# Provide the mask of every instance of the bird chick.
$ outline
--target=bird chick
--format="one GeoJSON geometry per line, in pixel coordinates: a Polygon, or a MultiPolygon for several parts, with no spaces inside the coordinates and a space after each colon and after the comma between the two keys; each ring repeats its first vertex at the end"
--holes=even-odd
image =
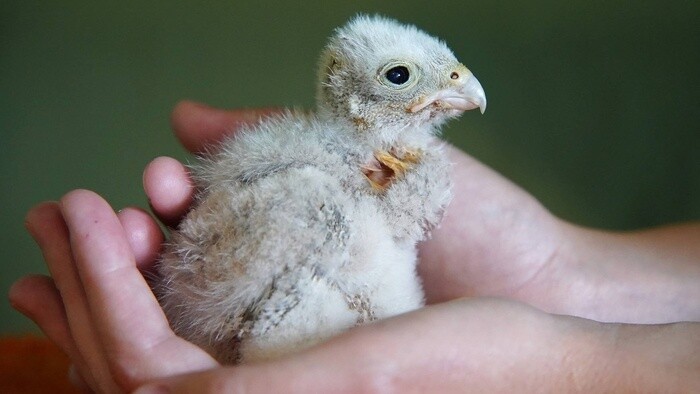
{"type": "Polygon", "coordinates": [[[474,75],[462,65],[444,43],[413,27],[380,17],[359,16],[334,32],[322,54],[318,70],[317,109],[313,114],[289,112],[265,120],[228,138],[194,166],[193,174],[198,190],[194,206],[171,236],[159,264],[155,291],[175,333],[205,349],[222,363],[250,362],[278,357],[314,344],[354,326],[417,309],[423,305],[423,291],[416,273],[417,245],[440,220],[450,199],[449,163],[436,136],[443,122],[471,109],[487,107],[484,92],[474,75]]]}

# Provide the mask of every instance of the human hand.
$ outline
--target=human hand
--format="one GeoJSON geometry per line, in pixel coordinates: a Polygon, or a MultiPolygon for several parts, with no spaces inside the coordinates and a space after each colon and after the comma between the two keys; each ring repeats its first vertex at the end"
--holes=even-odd
{"type": "MultiPolygon", "coordinates": [[[[556,218],[528,193],[458,149],[449,146],[447,151],[453,164],[454,198],[440,227],[433,231],[432,239],[421,244],[419,270],[429,304],[466,296],[488,296],[503,297],[527,303],[549,312],[573,315],[600,320],[650,323],[700,319],[700,293],[696,284],[700,276],[700,226],[693,225],[625,234],[616,234],[581,228],[556,218]]],[[[184,101],[173,110],[172,123],[175,134],[190,152],[199,152],[208,144],[214,143],[243,124],[275,111],[270,109],[226,111],[184,101]]],[[[175,225],[189,207],[194,191],[185,168],[174,159],[158,158],[149,165],[144,176],[144,185],[155,212],[170,225],[175,225]]]]}
{"type": "MultiPolygon", "coordinates": [[[[47,335],[69,354],[89,388],[102,392],[125,392],[145,383],[141,392],[286,392],[463,391],[466,387],[475,391],[561,391],[573,384],[584,389],[668,389],[680,383],[679,389],[691,389],[698,384],[694,371],[698,364],[698,324],[639,328],[608,325],[565,316],[549,315],[522,304],[496,299],[459,299],[354,329],[304,352],[271,362],[232,368],[214,368],[217,364],[201,350],[174,336],[138,268],[148,262],[142,253],[132,254],[124,228],[146,228],[151,221],[135,210],[117,217],[103,200],[87,190],[67,194],[59,203],[45,203],[30,211],[26,223],[43,251],[53,278],[28,277],[13,287],[13,302],[37,322],[47,335]],[[646,370],[621,364],[619,360],[644,359],[646,370]]],[[[158,237],[157,228],[143,232],[144,240],[158,237]]]]}
{"type": "Polygon", "coordinates": [[[144,212],[131,209],[123,211],[117,216],[106,202],[92,192],[74,191],[63,197],[59,203],[44,203],[31,210],[26,219],[27,228],[42,250],[52,278],[36,275],[21,279],[11,288],[10,297],[14,307],[34,320],[49,338],[61,348],[71,359],[78,375],[90,389],[101,392],[115,392],[128,391],[152,379],[214,367],[218,364],[201,349],[174,335],[154,296],[138,268],[139,263],[145,269],[154,256],[142,253],[150,251],[133,243],[139,253],[135,256],[124,229],[131,230],[132,241],[140,237],[132,230],[139,229],[141,239],[148,246],[161,238],[158,227],[144,212]]]}

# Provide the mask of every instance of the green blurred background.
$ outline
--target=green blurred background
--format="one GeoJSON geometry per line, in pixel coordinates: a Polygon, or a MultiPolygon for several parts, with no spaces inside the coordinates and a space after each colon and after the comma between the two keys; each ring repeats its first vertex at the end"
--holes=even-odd
{"type": "MultiPolygon", "coordinates": [[[[3,1],[0,5],[0,195],[1,239],[0,285],[4,294],[15,279],[29,272],[45,272],[41,257],[23,227],[23,214],[33,205],[79,187],[97,190],[118,208],[133,204],[147,206],[141,187],[141,170],[152,158],[163,154],[188,159],[169,132],[168,115],[175,102],[185,97],[224,107],[285,106],[312,107],[317,55],[331,30],[358,12],[381,13],[417,25],[447,41],[460,59],[477,74],[488,95],[489,107],[485,117],[471,112],[449,126],[446,137],[531,192],[557,215],[583,225],[622,230],[700,218],[700,1],[451,1],[356,1],[303,3],[212,1],[3,1]]],[[[3,301],[0,305],[0,333],[17,333],[36,329],[3,301]]]]}

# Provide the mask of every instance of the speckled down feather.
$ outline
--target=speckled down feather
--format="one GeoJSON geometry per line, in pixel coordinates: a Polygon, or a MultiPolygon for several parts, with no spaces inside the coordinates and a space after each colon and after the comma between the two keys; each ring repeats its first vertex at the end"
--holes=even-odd
{"type": "Polygon", "coordinates": [[[305,348],[354,326],[420,308],[423,304],[423,294],[416,272],[416,246],[440,220],[450,199],[449,166],[436,135],[440,124],[465,110],[484,105],[483,90],[464,92],[465,80],[476,80],[443,43],[414,28],[384,18],[360,16],[336,31],[320,58],[316,113],[289,112],[270,118],[223,141],[192,168],[198,191],[195,204],[168,242],[158,268],[156,292],[173,329],[179,335],[206,349],[222,363],[239,363],[274,358],[305,348]],[[386,81],[387,67],[404,67],[411,77],[401,85],[386,81]],[[452,103],[434,92],[457,92],[473,101],[452,103]],[[422,110],[412,112],[411,108],[432,99],[422,110]],[[458,82],[453,73],[461,72],[458,82]]]}

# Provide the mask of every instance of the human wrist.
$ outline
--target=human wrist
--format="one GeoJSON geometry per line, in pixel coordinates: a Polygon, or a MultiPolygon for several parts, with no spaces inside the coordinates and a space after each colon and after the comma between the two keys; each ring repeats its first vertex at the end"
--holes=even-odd
{"type": "MultiPolygon", "coordinates": [[[[566,289],[565,313],[599,321],[649,324],[682,321],[696,321],[700,319],[700,287],[696,286],[700,278],[700,261],[694,261],[676,250],[658,243],[658,237],[650,237],[645,232],[623,233],[594,230],[563,223],[562,228],[566,242],[562,249],[561,287],[566,289]]],[[[559,314],[563,311],[552,311],[559,314]]]]}
{"type": "Polygon", "coordinates": [[[641,325],[610,323],[602,323],[576,317],[552,315],[558,328],[558,341],[553,347],[558,348],[560,361],[551,372],[551,381],[557,384],[556,391],[606,392],[697,392],[700,386],[700,323],[677,323],[657,325],[641,325]]]}
{"type": "Polygon", "coordinates": [[[700,386],[700,324],[684,322],[661,325],[633,325],[625,324],[615,325],[610,333],[614,364],[611,369],[616,372],[612,374],[607,371],[608,377],[615,380],[616,386],[623,391],[646,392],[698,392],[700,386]]]}

